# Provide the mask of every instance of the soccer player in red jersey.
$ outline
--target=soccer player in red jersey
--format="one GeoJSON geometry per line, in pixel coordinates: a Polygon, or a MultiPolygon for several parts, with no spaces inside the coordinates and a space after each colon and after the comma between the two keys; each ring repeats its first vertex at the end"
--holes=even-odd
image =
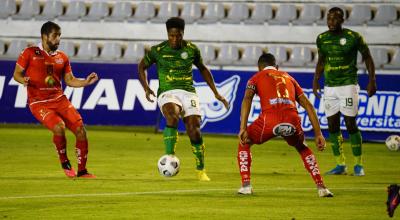
{"type": "Polygon", "coordinates": [[[252,159],[250,150],[251,144],[261,144],[276,136],[282,136],[290,146],[294,146],[302,158],[305,167],[312,177],[317,187],[319,197],[332,197],[333,195],[325,186],[322,179],[315,156],[305,143],[304,133],[301,126],[301,121],[296,108],[296,101],[306,110],[308,114],[315,133],[315,140],[318,150],[322,151],[325,147],[325,140],[321,132],[317,116],[312,105],[304,94],[301,88],[295,79],[285,72],[277,70],[275,57],[271,54],[264,54],[259,57],[258,64],[259,71],[248,81],[244,97],[242,102],[241,115],[240,131],[238,135],[240,142],[239,142],[237,159],[242,180],[242,186],[238,191],[239,194],[252,194],[253,190],[250,184],[250,171],[252,159]],[[247,126],[252,100],[256,93],[260,98],[262,112],[256,120],[251,125],[247,126]]]}
{"type": "Polygon", "coordinates": [[[14,72],[14,79],[20,83],[27,87],[29,108],[35,118],[53,133],[53,142],[56,148],[63,169],[66,175],[71,178],[77,176],[83,178],[96,178],[93,174],[88,173],[86,166],[88,151],[88,142],[83,122],[80,115],[63,93],[61,82],[62,78],[69,87],[84,87],[95,83],[98,79],[97,73],[92,72],[83,80],[74,77],[68,57],[64,52],[57,50],[60,42],[61,28],[55,23],[48,21],[41,26],[41,36],[42,42],[37,46],[32,46],[25,49],[18,58],[14,72]],[[76,174],[67,157],[65,131],[66,128],[72,131],[76,137],[76,151],[78,163],[78,171],[76,174]]]}

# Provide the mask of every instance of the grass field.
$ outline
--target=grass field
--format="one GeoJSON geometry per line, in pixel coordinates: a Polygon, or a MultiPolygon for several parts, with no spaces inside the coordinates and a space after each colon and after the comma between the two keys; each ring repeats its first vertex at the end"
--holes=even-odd
{"type": "MultiPolygon", "coordinates": [[[[156,162],[163,153],[162,135],[129,129],[88,129],[90,148],[88,167],[89,171],[97,175],[98,179],[67,179],[61,170],[56,153],[52,144],[50,132],[40,127],[15,127],[0,125],[0,219],[145,219],[312,219],[369,219],[374,220],[389,219],[385,210],[386,186],[391,183],[400,183],[400,152],[388,152],[383,144],[368,143],[364,145],[366,176],[362,177],[346,176],[323,176],[327,185],[336,196],[332,198],[319,198],[311,178],[304,168],[300,158],[295,150],[289,147],[281,140],[277,139],[261,146],[255,146],[252,151],[253,155],[252,183],[255,193],[251,196],[242,196],[235,194],[241,182],[236,163],[237,137],[230,137],[205,135],[204,139],[207,147],[206,165],[211,182],[200,182],[195,178],[194,161],[187,136],[181,134],[176,152],[182,164],[178,176],[171,178],[163,178],[158,174],[156,162]]],[[[311,140],[309,142],[318,160],[321,171],[325,172],[334,166],[334,161],[329,148],[324,152],[317,152],[311,140]]],[[[68,155],[75,166],[76,164],[73,145],[74,137],[68,132],[68,155]]],[[[345,149],[350,172],[353,160],[349,145],[345,144],[345,149]]],[[[400,219],[400,210],[396,210],[394,219],[400,219]]]]}

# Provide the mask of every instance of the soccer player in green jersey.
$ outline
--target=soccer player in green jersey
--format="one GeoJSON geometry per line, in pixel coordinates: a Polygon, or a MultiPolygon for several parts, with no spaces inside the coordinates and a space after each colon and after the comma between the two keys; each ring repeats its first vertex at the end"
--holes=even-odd
{"type": "Polygon", "coordinates": [[[150,51],[144,57],[140,62],[138,67],[139,79],[145,91],[147,100],[153,102],[151,96],[156,96],[150,88],[147,80],[146,69],[155,63],[157,67],[159,86],[157,94],[158,104],[162,113],[166,120],[166,126],[163,132],[164,138],[164,142],[166,154],[175,154],[175,148],[178,137],[177,127],[178,127],[179,118],[182,117],[186,130],[191,142],[193,154],[195,155],[197,172],[200,181],[208,181],[210,180],[205,171],[204,166],[204,155],[205,147],[200,130],[201,119],[200,116],[199,99],[197,94],[193,85],[193,79],[192,66],[194,65],[199,69],[200,73],[214,94],[216,99],[222,102],[227,109],[229,105],[225,98],[220,95],[217,90],[212,76],[210,71],[203,63],[199,49],[192,42],[183,40],[185,23],[183,19],[177,17],[173,17],[167,20],[166,25],[168,36],[168,40],[156,45],[152,46],[150,51]]]}
{"type": "Polygon", "coordinates": [[[331,143],[337,166],[326,173],[336,175],[347,174],[347,170],[342,146],[343,138],[340,129],[340,116],[343,114],[346,127],[348,132],[353,154],[355,159],[354,176],[365,176],[362,161],[362,137],[356,122],[356,117],[358,110],[358,101],[359,89],[356,62],[357,64],[357,51],[361,53],[369,74],[369,82],[367,87],[368,97],[373,96],[376,92],[375,67],[369,49],[362,36],[358,33],[342,27],[344,20],[344,14],[343,10],[337,7],[333,7],[328,11],[327,20],[328,31],[320,34],[317,38],[318,55],[319,55],[313,82],[313,93],[320,99],[320,88],[319,79],[324,72],[324,100],[325,114],[328,120],[329,139],[331,143]]]}

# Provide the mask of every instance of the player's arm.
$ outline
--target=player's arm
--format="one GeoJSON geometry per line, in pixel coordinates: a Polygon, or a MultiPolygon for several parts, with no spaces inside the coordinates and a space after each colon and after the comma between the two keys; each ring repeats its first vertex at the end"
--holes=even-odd
{"type": "Polygon", "coordinates": [[[317,63],[313,80],[313,91],[314,95],[318,98],[321,98],[321,94],[320,96],[321,90],[319,81],[321,77],[324,70],[325,61],[325,57],[319,52],[318,53],[318,59],[317,63]]]}
{"type": "Polygon", "coordinates": [[[90,85],[94,83],[98,80],[98,77],[96,73],[94,72],[93,72],[86,77],[86,79],[80,79],[75,77],[72,72],[71,72],[64,75],[64,80],[67,86],[74,87],[84,87],[90,85]]]}
{"type": "Polygon", "coordinates": [[[153,102],[155,101],[151,99],[150,95],[152,95],[154,97],[156,96],[149,86],[147,76],[147,71],[146,71],[149,66],[147,66],[145,62],[145,58],[142,58],[138,66],[138,68],[139,80],[146,94],[146,98],[149,102],[153,102]]]}
{"type": "Polygon", "coordinates": [[[24,69],[18,64],[16,64],[14,71],[13,77],[15,81],[16,81],[24,85],[25,86],[27,86],[29,81],[29,77],[25,77],[24,73],[24,69]]]}
{"type": "Polygon", "coordinates": [[[301,94],[297,99],[297,100],[302,107],[306,110],[313,128],[315,136],[315,140],[318,150],[322,151],[323,150],[325,149],[325,140],[322,134],[317,115],[315,111],[314,107],[310,102],[307,97],[303,94],[301,94]]]}
{"type": "Polygon", "coordinates": [[[365,63],[369,76],[369,82],[367,86],[367,90],[368,94],[369,97],[373,96],[376,92],[377,89],[375,71],[375,67],[373,59],[370,53],[370,51],[368,48],[362,53],[362,57],[365,63]]]}
{"type": "Polygon", "coordinates": [[[196,65],[196,66],[199,70],[203,78],[214,94],[216,99],[217,99],[223,103],[225,107],[225,108],[229,109],[229,104],[225,98],[219,94],[218,90],[216,88],[213,77],[209,69],[201,62],[196,65]]]}
{"type": "Polygon", "coordinates": [[[253,98],[255,94],[255,91],[254,86],[247,86],[247,88],[245,92],[245,94],[242,101],[241,109],[240,126],[240,130],[238,136],[242,144],[249,143],[250,140],[248,140],[247,127],[248,119],[250,111],[253,98]]]}

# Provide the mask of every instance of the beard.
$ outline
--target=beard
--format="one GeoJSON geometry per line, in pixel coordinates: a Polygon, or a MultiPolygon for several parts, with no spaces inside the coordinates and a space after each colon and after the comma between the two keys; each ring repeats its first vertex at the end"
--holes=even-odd
{"type": "Polygon", "coordinates": [[[47,42],[47,44],[50,50],[52,51],[56,51],[58,48],[58,44],[52,44],[51,42],[47,42]]]}

